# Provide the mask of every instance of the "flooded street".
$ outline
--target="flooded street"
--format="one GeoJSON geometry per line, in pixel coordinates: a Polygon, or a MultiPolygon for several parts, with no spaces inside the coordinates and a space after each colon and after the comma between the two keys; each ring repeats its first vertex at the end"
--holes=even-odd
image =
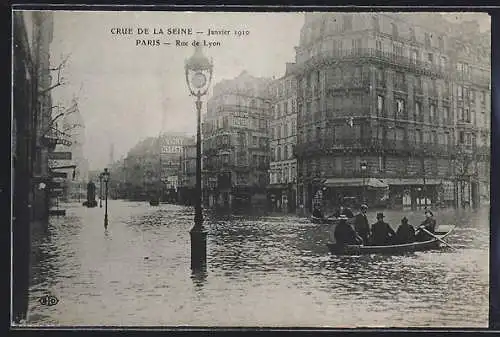
{"type": "MultiPolygon", "coordinates": [[[[403,256],[331,256],[325,244],[328,240],[327,226],[311,224],[307,219],[291,216],[270,216],[255,218],[233,217],[207,220],[208,267],[206,273],[191,275],[189,231],[193,223],[193,209],[185,207],[165,204],[153,208],[149,204],[112,200],[109,204],[109,228],[105,231],[103,225],[104,208],[87,209],[77,204],[67,204],[67,217],[52,218],[47,231],[35,233],[32,257],[32,279],[28,323],[33,325],[124,326],[235,326],[358,327],[487,327],[489,295],[489,209],[476,212],[448,210],[439,210],[434,213],[439,224],[456,223],[457,229],[445,240],[457,249],[416,253],[403,256]],[[56,306],[42,306],[37,299],[50,293],[60,299],[56,306]]],[[[386,222],[396,225],[404,214],[412,224],[423,220],[423,212],[386,211],[386,222]]],[[[374,221],[375,212],[369,212],[369,218],[374,221]]]]}

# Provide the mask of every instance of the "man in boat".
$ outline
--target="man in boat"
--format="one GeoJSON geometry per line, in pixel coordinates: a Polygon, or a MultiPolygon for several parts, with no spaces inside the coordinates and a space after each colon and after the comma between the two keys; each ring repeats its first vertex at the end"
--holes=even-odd
{"type": "Polygon", "coordinates": [[[360,213],[356,215],[355,222],[355,229],[358,234],[363,240],[364,245],[368,244],[369,237],[370,231],[370,226],[367,217],[366,213],[368,208],[367,205],[363,204],[360,207],[360,213]]]}
{"type": "Polygon", "coordinates": [[[317,218],[321,218],[322,219],[324,217],[323,214],[320,209],[317,205],[315,205],[312,213],[313,217],[317,218]]]}
{"type": "Polygon", "coordinates": [[[383,217],[384,219],[384,214],[380,212],[376,215],[377,219],[377,222],[373,224],[371,228],[371,232],[372,244],[377,246],[381,246],[391,244],[396,234],[388,223],[384,222],[383,217]]]}
{"type": "Polygon", "coordinates": [[[401,225],[398,228],[396,232],[396,242],[400,244],[410,243],[415,241],[415,230],[413,226],[408,223],[408,219],[404,216],[401,221],[401,225]]]}
{"type": "Polygon", "coordinates": [[[337,245],[357,245],[362,244],[362,239],[358,236],[356,232],[352,227],[347,221],[349,219],[344,215],[339,216],[339,222],[335,229],[334,233],[334,237],[337,245]]]}
{"type": "Polygon", "coordinates": [[[425,215],[426,219],[422,223],[417,230],[417,234],[416,237],[417,241],[425,241],[430,240],[434,237],[427,233],[423,230],[421,229],[424,229],[431,233],[434,233],[436,228],[436,221],[433,217],[433,212],[428,209],[425,211],[425,215]]]}

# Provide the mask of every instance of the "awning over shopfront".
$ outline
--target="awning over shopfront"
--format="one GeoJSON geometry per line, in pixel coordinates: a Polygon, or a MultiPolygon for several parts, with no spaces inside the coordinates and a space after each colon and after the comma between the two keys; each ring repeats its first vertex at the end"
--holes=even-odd
{"type": "Polygon", "coordinates": [[[373,188],[386,188],[389,186],[385,182],[379,179],[373,178],[365,178],[367,179],[359,178],[330,178],[325,181],[324,185],[327,187],[358,187],[365,186],[373,188]]]}
{"type": "MultiPolygon", "coordinates": [[[[394,178],[388,178],[382,180],[388,185],[424,185],[424,179],[422,178],[400,178],[402,179],[394,178]]],[[[442,181],[437,179],[425,179],[425,184],[428,185],[439,185],[443,182],[442,181]]]]}

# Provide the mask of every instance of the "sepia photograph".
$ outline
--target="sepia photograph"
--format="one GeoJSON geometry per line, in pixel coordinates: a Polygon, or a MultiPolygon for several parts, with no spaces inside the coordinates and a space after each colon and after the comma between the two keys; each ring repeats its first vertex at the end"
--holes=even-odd
{"type": "Polygon", "coordinates": [[[240,12],[37,10],[14,9],[12,13],[12,81],[11,164],[12,172],[11,327],[136,327],[488,328],[489,317],[490,266],[491,68],[491,20],[486,12],[310,12],[240,12]]]}

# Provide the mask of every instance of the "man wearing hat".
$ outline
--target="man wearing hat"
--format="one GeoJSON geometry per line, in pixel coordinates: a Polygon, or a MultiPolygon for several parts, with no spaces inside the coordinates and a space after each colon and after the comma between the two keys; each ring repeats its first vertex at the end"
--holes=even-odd
{"type": "Polygon", "coordinates": [[[356,233],[356,232],[347,221],[349,219],[344,215],[339,215],[339,222],[336,227],[334,233],[336,244],[341,245],[352,245],[361,244],[362,240],[356,233]]]}
{"type": "Polygon", "coordinates": [[[415,230],[413,226],[408,223],[408,219],[404,216],[401,221],[401,225],[398,228],[396,232],[396,239],[399,244],[401,244],[410,243],[415,241],[415,230]]]}
{"type": "Polygon", "coordinates": [[[383,221],[384,216],[383,213],[379,212],[376,217],[377,217],[377,222],[373,224],[371,228],[372,236],[372,244],[379,246],[390,244],[392,239],[396,234],[389,224],[383,221]]]}
{"type": "Polygon", "coordinates": [[[358,234],[363,240],[364,245],[368,244],[369,236],[370,232],[370,228],[366,213],[368,208],[366,204],[362,204],[360,208],[360,213],[356,215],[355,220],[355,229],[358,234]]]}
{"type": "Polygon", "coordinates": [[[436,221],[433,217],[433,213],[431,210],[427,209],[425,211],[425,216],[426,218],[422,223],[417,230],[417,240],[420,241],[424,241],[432,239],[432,236],[427,233],[421,229],[424,229],[431,233],[434,233],[436,228],[436,221]]]}

